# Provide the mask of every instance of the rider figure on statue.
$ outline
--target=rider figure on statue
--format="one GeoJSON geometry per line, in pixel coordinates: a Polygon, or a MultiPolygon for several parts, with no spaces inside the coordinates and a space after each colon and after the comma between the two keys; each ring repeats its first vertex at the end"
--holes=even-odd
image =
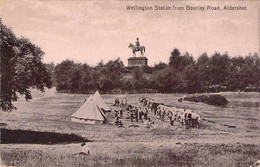
{"type": "Polygon", "coordinates": [[[136,45],[136,51],[139,50],[140,45],[138,36],[137,38],[136,45]]]}

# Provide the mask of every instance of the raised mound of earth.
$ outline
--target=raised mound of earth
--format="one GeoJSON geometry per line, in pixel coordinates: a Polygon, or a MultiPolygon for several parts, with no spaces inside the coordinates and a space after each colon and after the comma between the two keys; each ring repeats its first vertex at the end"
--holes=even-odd
{"type": "Polygon", "coordinates": [[[210,105],[219,106],[226,106],[228,102],[228,101],[224,96],[218,95],[198,95],[200,96],[195,96],[185,97],[184,100],[194,102],[202,102],[210,105]]]}

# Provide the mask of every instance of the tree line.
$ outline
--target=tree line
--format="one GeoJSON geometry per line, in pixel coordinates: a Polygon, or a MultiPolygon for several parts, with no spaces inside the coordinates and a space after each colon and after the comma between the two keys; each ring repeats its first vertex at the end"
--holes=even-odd
{"type": "Polygon", "coordinates": [[[174,93],[187,93],[202,92],[250,90],[255,91],[260,91],[260,59],[257,53],[244,56],[230,57],[227,53],[221,54],[217,52],[210,56],[205,53],[200,56],[196,61],[189,52],[182,53],[176,48],[171,52],[168,63],[161,62],[151,67],[147,66],[141,67],[125,67],[123,63],[120,59],[112,60],[106,63],[100,62],[95,66],[91,66],[86,63],[77,63],[72,60],[65,60],[55,66],[54,63],[45,64],[42,61],[44,54],[40,47],[34,44],[28,39],[24,37],[17,38],[11,29],[4,25],[0,18],[1,38],[1,57],[0,61],[1,65],[0,69],[1,87],[1,109],[4,111],[10,111],[16,108],[11,102],[18,100],[20,94],[24,94],[27,101],[32,98],[30,88],[35,88],[44,91],[44,87],[49,87],[56,86],[57,92],[80,93],[92,93],[97,90],[103,93],[147,93],[151,92],[174,93]]]}
{"type": "Polygon", "coordinates": [[[147,66],[143,67],[125,67],[120,59],[111,60],[105,64],[101,60],[98,65],[93,67],[87,64],[76,63],[72,60],[65,60],[55,66],[52,66],[54,74],[52,76],[54,84],[58,92],[81,93],[90,93],[98,89],[99,90],[104,93],[143,93],[147,92],[176,93],[214,92],[223,91],[260,91],[260,59],[257,53],[244,56],[229,57],[228,53],[221,54],[217,52],[210,56],[205,53],[203,53],[196,61],[190,53],[186,52],[182,54],[179,50],[175,48],[170,55],[168,64],[161,62],[151,67],[147,66]]]}

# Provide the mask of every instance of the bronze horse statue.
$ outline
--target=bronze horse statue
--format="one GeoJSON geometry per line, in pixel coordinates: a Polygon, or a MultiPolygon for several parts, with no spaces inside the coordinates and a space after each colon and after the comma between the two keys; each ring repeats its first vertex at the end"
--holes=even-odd
{"type": "Polygon", "coordinates": [[[144,46],[140,46],[138,47],[134,45],[131,43],[130,43],[128,47],[131,48],[132,48],[133,56],[136,57],[136,53],[134,52],[140,51],[141,52],[141,56],[143,56],[145,51],[145,47],[144,46]]]}

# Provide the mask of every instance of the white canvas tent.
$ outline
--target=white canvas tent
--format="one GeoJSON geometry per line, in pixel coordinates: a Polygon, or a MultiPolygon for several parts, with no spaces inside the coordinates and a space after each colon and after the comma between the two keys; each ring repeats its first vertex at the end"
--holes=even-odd
{"type": "Polygon", "coordinates": [[[92,97],[95,102],[97,103],[98,107],[104,109],[105,111],[109,111],[110,109],[105,103],[98,91],[96,91],[96,93],[92,96],[94,97],[92,97]]]}
{"type": "Polygon", "coordinates": [[[90,96],[82,106],[72,115],[71,116],[71,121],[76,122],[83,123],[94,124],[98,122],[100,122],[99,123],[104,121],[108,119],[107,118],[100,108],[96,102],[93,98],[93,96],[90,96]]]}

